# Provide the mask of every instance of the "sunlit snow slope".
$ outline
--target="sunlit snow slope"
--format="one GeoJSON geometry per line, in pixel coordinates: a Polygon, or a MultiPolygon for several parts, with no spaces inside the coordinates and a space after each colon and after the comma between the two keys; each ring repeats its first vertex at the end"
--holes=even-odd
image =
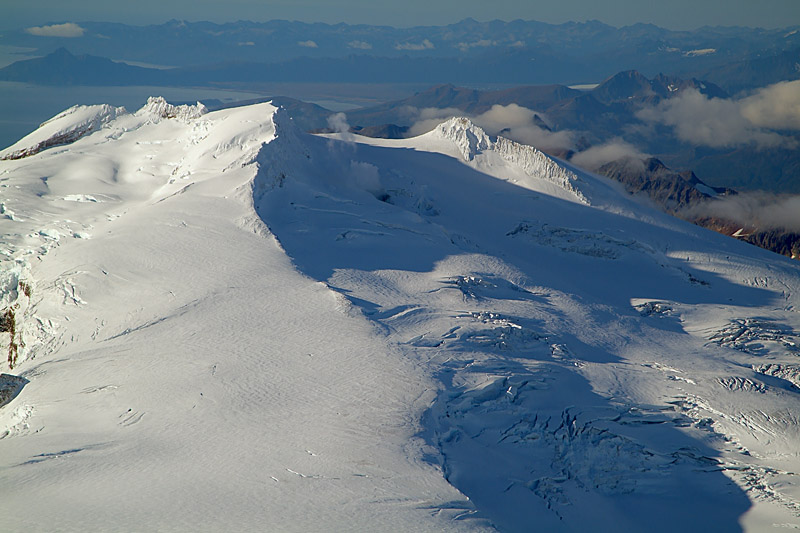
{"type": "Polygon", "coordinates": [[[201,105],[176,107],[156,98],[134,114],[102,105],[69,110],[2,154],[15,156],[0,163],[0,331],[0,349],[9,356],[0,385],[0,507],[8,530],[343,531],[627,531],[729,531],[800,527],[800,420],[800,318],[797,312],[800,268],[786,259],[658,214],[625,197],[613,185],[503,138],[490,138],[466,119],[452,119],[422,137],[392,142],[351,136],[314,137],[297,131],[286,113],[266,104],[207,113],[201,105]]]}

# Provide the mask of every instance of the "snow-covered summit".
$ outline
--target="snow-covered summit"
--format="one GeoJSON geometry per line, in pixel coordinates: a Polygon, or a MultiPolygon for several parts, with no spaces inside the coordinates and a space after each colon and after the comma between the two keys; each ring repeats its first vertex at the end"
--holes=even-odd
{"type": "Polygon", "coordinates": [[[170,104],[162,97],[149,97],[145,105],[135,113],[138,116],[148,116],[161,119],[175,119],[187,122],[200,117],[208,112],[206,106],[199,101],[194,105],[177,105],[170,104]]]}
{"type": "Polygon", "coordinates": [[[590,204],[589,200],[579,186],[580,179],[575,173],[556,163],[549,157],[534,147],[521,144],[498,135],[494,140],[481,128],[464,117],[454,117],[438,125],[430,132],[422,136],[452,142],[465,161],[480,164],[477,160],[482,155],[495,154],[519,169],[528,176],[549,182],[567,192],[581,203],[590,204]]]}
{"type": "Polygon", "coordinates": [[[100,105],[81,105],[73,106],[41,124],[38,129],[23,138],[18,142],[0,152],[0,160],[10,160],[24,158],[51,147],[72,143],[80,138],[101,128],[106,124],[127,112],[124,107],[114,107],[107,104],[100,105]]]}
{"type": "Polygon", "coordinates": [[[471,122],[471,120],[465,117],[453,117],[448,120],[440,124],[431,131],[430,135],[453,142],[458,148],[463,158],[468,161],[474,160],[475,156],[481,152],[490,149],[492,145],[490,138],[483,129],[471,122]]]}
{"type": "MultiPolygon", "coordinates": [[[[36,130],[13,145],[0,152],[0,160],[11,160],[24,158],[38,153],[49,148],[73,143],[81,138],[102,128],[117,118],[127,114],[126,108],[103,105],[75,105],[41,124],[36,130]]],[[[138,118],[156,121],[164,119],[174,119],[185,122],[198,118],[208,112],[207,108],[200,102],[194,105],[171,105],[162,97],[150,97],[144,105],[133,114],[138,118]]]]}
{"type": "Polygon", "coordinates": [[[86,531],[111,522],[119,529],[253,530],[476,531],[527,531],[532,523],[547,531],[704,531],[800,527],[798,351],[800,272],[796,263],[657,213],[624,198],[603,178],[572,169],[528,147],[489,136],[464,119],[456,119],[419,138],[397,140],[312,136],[298,130],[286,114],[269,103],[210,112],[151,99],[145,110],[118,116],[66,148],[43,151],[33,158],[0,161],[0,350],[12,357],[0,376],[0,507],[4,529],[86,531]]]}

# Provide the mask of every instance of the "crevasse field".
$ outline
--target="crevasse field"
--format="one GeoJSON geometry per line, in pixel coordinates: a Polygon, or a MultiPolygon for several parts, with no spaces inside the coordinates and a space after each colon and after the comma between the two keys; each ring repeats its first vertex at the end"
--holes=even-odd
{"type": "Polygon", "coordinates": [[[11,531],[765,531],[800,528],[800,314],[800,269],[798,263],[657,213],[621,192],[613,183],[505,139],[489,137],[466,119],[451,119],[422,137],[390,141],[339,134],[315,137],[301,132],[284,111],[265,104],[206,113],[203,105],[177,107],[155,98],[134,114],[107,105],[70,108],[0,155],[0,344],[3,375],[0,381],[0,529],[11,531]]]}

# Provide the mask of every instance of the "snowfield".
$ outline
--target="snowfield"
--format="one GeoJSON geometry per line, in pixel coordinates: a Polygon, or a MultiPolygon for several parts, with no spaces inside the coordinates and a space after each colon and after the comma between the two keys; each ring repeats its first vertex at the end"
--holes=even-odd
{"type": "Polygon", "coordinates": [[[73,107],[0,155],[0,351],[0,512],[7,531],[767,531],[800,527],[800,270],[796,262],[662,215],[635,202],[610,182],[503,138],[491,138],[466,119],[452,119],[424,136],[403,140],[368,139],[348,134],[313,136],[300,132],[284,111],[265,103],[209,113],[202,105],[177,107],[155,98],[135,114],[107,106],[73,107]]]}

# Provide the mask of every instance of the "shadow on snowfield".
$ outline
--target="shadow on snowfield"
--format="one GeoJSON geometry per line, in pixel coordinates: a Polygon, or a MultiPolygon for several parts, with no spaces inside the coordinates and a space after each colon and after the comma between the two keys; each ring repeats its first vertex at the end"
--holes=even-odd
{"type": "MultiPolygon", "coordinates": [[[[625,364],[614,350],[629,335],[641,335],[647,318],[630,304],[637,299],[698,304],[741,302],[745,305],[764,306],[778,298],[772,291],[737,284],[665,253],[671,249],[702,250],[708,246],[693,229],[679,222],[654,224],[633,213],[619,214],[548,196],[481,173],[453,158],[434,153],[360,145],[301,135],[284,141],[279,138],[262,148],[254,192],[256,210],[300,271],[344,294],[395,343],[439,379],[443,388],[424,418],[423,438],[436,449],[429,459],[441,465],[445,477],[475,503],[474,516],[487,518],[502,531],[559,530],[628,531],[741,531],[738,520],[751,506],[748,496],[726,476],[720,454],[706,444],[716,436],[671,405],[648,405],[598,394],[582,373],[584,366],[625,364]]],[[[742,252],[741,244],[703,235],[731,255],[742,252]]],[[[670,322],[663,329],[673,335],[683,334],[670,322]]]]}

